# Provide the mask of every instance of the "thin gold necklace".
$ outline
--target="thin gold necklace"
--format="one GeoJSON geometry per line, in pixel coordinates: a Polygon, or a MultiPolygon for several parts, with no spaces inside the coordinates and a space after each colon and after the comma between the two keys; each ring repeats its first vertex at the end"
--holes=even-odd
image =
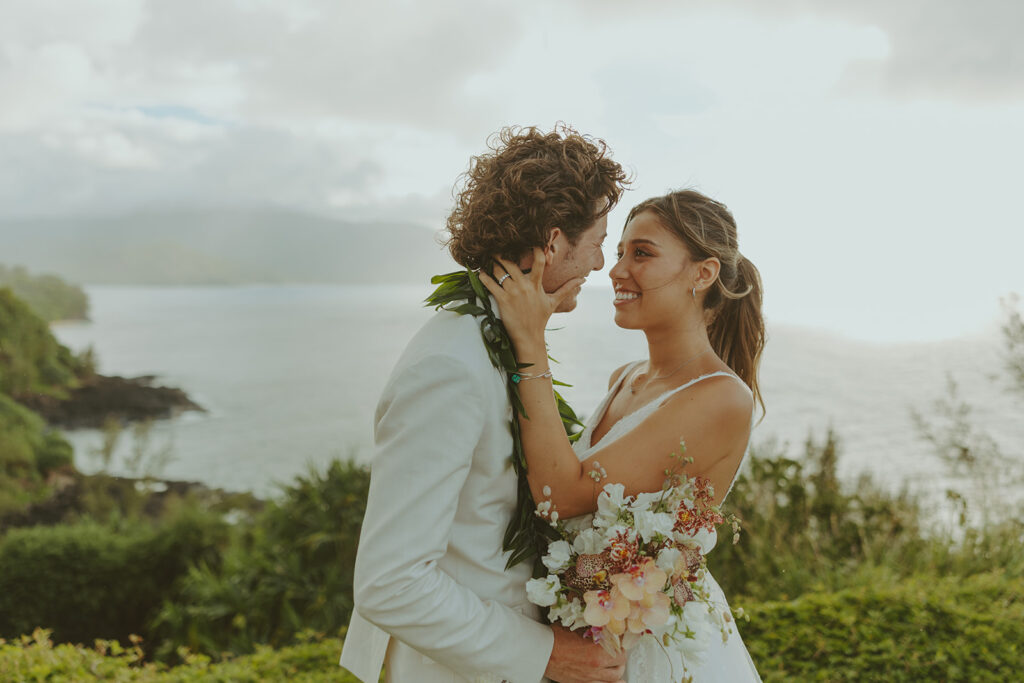
{"type": "MultiPolygon", "coordinates": [[[[651,382],[667,378],[675,374],[684,367],[691,362],[711,351],[713,349],[709,348],[686,360],[676,368],[667,374],[654,376],[646,381],[645,386],[649,385],[651,382]]],[[[631,394],[636,395],[636,385],[640,377],[643,373],[639,373],[630,383],[630,388],[631,394]]]]}

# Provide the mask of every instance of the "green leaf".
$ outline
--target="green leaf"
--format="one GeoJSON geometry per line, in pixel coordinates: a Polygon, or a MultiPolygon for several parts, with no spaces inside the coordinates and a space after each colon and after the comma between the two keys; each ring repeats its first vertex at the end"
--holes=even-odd
{"type": "Polygon", "coordinates": [[[482,284],[476,272],[469,271],[469,281],[472,288],[475,293],[480,299],[487,300],[489,295],[486,289],[482,284]]]}
{"type": "Polygon", "coordinates": [[[470,303],[466,303],[459,306],[448,309],[461,315],[468,314],[475,316],[482,315],[485,311],[480,307],[470,303]]]}
{"type": "MultiPolygon", "coordinates": [[[[493,366],[506,374],[506,388],[513,415],[510,427],[513,438],[513,447],[510,460],[518,479],[516,512],[511,519],[504,535],[502,548],[511,555],[506,566],[510,568],[523,561],[534,557],[534,574],[543,570],[538,561],[546,546],[545,539],[553,538],[554,529],[534,515],[535,506],[526,477],[527,465],[523,450],[519,416],[529,419],[511,375],[534,364],[518,362],[507,330],[495,314],[488,293],[475,272],[464,270],[432,277],[431,282],[439,286],[425,301],[427,305],[440,308],[455,302],[462,302],[448,309],[461,315],[472,315],[478,319],[483,343],[493,366]]],[[[556,391],[556,404],[570,443],[580,437],[577,428],[582,426],[575,413],[556,391]]],[[[555,386],[572,386],[552,379],[555,386]]]]}
{"type": "Polygon", "coordinates": [[[464,276],[465,271],[456,271],[451,273],[435,275],[431,278],[431,284],[438,284],[448,282],[456,281],[464,276]]]}

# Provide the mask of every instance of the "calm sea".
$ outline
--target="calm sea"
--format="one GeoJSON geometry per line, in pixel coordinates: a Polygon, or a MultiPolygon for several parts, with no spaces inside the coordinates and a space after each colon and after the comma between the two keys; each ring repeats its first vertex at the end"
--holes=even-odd
{"type": "MultiPolygon", "coordinates": [[[[89,287],[93,321],[55,325],[58,339],[75,350],[94,346],[103,374],[157,375],[161,383],[182,388],[209,411],[157,423],[150,438],[150,449],[172,448],[173,458],[162,475],[266,495],[295,475],[339,457],[371,458],[371,422],[377,397],[406,342],[431,313],[419,304],[429,288],[404,286],[249,286],[199,288],[89,287]]],[[[768,414],[753,434],[755,445],[773,440],[792,455],[799,454],[809,433],[820,437],[831,425],[843,440],[839,471],[847,480],[867,471],[894,488],[905,481],[933,491],[943,487],[942,467],[912,426],[911,408],[928,413],[951,375],[973,407],[973,422],[996,438],[1006,452],[1021,456],[1024,446],[1023,406],[999,386],[999,340],[995,334],[926,344],[873,344],[854,342],[814,330],[771,325],[761,373],[768,414]]],[[[613,326],[610,289],[584,288],[577,311],[553,318],[553,326],[565,326],[549,335],[557,378],[575,384],[563,392],[580,414],[588,414],[603,396],[610,370],[645,353],[643,336],[613,326]]],[[[79,466],[89,472],[98,466],[92,451],[102,442],[99,431],[81,430],[70,433],[79,466]]],[[[125,473],[122,462],[132,448],[131,437],[123,439],[112,470],[125,473]]]]}

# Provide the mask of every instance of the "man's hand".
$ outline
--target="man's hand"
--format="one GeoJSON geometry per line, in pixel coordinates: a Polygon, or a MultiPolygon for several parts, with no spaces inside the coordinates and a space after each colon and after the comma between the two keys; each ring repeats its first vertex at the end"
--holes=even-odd
{"type": "Polygon", "coordinates": [[[545,674],[547,678],[560,683],[589,683],[600,682],[621,683],[625,668],[626,653],[623,649],[618,656],[611,656],[598,644],[560,626],[551,625],[554,635],[554,645],[545,674]]]}

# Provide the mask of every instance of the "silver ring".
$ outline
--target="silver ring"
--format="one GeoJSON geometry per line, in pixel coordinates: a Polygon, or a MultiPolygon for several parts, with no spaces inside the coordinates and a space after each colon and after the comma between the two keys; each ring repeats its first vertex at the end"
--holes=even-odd
{"type": "Polygon", "coordinates": [[[500,277],[497,282],[499,286],[502,285],[503,282],[510,277],[510,273],[506,273],[500,277]]]}

